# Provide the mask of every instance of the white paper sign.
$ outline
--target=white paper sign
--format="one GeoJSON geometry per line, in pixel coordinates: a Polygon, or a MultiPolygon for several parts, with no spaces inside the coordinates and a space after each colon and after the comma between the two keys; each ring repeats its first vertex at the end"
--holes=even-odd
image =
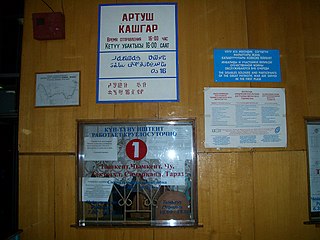
{"type": "Polygon", "coordinates": [[[175,3],[157,3],[155,4],[103,4],[99,6],[99,33],[98,56],[97,91],[97,103],[139,101],[178,101],[178,66],[177,37],[177,9],[175,3]]]}
{"type": "Polygon", "coordinates": [[[42,73],[36,74],[36,98],[35,107],[62,106],[68,106],[79,105],[80,100],[79,96],[80,96],[79,92],[80,78],[80,72],[58,72],[54,73],[42,73]]]}
{"type": "Polygon", "coordinates": [[[147,143],[148,149],[147,158],[154,159],[161,159],[161,161],[178,159],[179,160],[183,159],[183,160],[192,158],[192,153],[189,151],[192,147],[193,141],[192,130],[192,126],[174,126],[154,125],[152,126],[162,130],[158,133],[147,137],[147,143]]]}
{"type": "Polygon", "coordinates": [[[84,140],[84,160],[87,161],[117,161],[117,138],[115,137],[85,137],[84,140]]]}
{"type": "Polygon", "coordinates": [[[267,147],[287,147],[286,115],[285,94],[284,89],[280,88],[205,88],[204,94],[205,110],[205,147],[210,148],[244,148],[267,147]]]}
{"type": "Polygon", "coordinates": [[[163,131],[158,133],[160,137],[156,135],[147,137],[147,141],[148,149],[147,158],[154,159],[161,159],[161,181],[166,182],[166,185],[185,185],[185,161],[188,159],[192,159],[192,154],[194,154],[189,151],[192,147],[193,141],[192,130],[192,126],[167,126],[155,125],[154,127],[161,129],[163,131]]]}
{"type": "Polygon", "coordinates": [[[112,178],[100,178],[92,177],[94,178],[87,177],[83,177],[82,180],[82,201],[87,202],[87,201],[98,202],[108,202],[109,198],[113,185],[114,179],[112,178]]]}
{"type": "Polygon", "coordinates": [[[311,123],[307,125],[308,147],[309,169],[310,186],[310,190],[311,212],[320,212],[320,122],[316,123],[317,122],[313,123],[311,123]]]}

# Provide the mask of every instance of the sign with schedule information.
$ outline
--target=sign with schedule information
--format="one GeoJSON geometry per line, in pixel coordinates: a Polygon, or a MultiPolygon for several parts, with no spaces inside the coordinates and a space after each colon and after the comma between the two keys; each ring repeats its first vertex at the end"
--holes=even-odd
{"type": "Polygon", "coordinates": [[[204,92],[205,110],[205,148],[245,148],[268,147],[287,147],[287,141],[286,117],[285,94],[285,90],[282,88],[205,88],[204,92]]]}
{"type": "Polygon", "coordinates": [[[177,34],[177,8],[176,3],[154,3],[150,4],[103,4],[99,5],[99,30],[97,84],[97,95],[96,99],[97,103],[122,102],[138,102],[167,101],[172,102],[179,101],[178,80],[178,57],[177,34]]]}
{"type": "Polygon", "coordinates": [[[176,119],[175,120],[125,121],[78,121],[78,158],[77,162],[78,180],[78,198],[77,223],[78,227],[95,226],[118,226],[197,226],[197,172],[195,132],[195,119],[176,119]]]}

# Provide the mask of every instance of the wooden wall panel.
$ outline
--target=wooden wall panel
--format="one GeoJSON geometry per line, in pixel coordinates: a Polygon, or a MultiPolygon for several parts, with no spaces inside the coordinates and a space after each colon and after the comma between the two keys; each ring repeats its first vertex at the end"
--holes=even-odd
{"type": "Polygon", "coordinates": [[[303,37],[304,37],[305,63],[306,67],[307,79],[307,87],[308,93],[307,97],[308,103],[308,116],[320,116],[320,96],[319,92],[320,86],[319,82],[320,72],[320,47],[319,43],[320,39],[320,33],[317,26],[319,26],[320,22],[320,2],[313,0],[301,3],[302,9],[303,37]]]}
{"type": "Polygon", "coordinates": [[[205,154],[200,154],[199,159],[198,181],[199,197],[199,220],[203,225],[203,229],[198,229],[197,234],[201,236],[205,235],[204,239],[217,239],[221,240],[234,239],[254,239],[254,227],[253,191],[252,166],[252,157],[250,153],[209,153],[205,154]]]}
{"type": "Polygon", "coordinates": [[[288,132],[288,149],[305,149],[305,139],[300,137],[304,135],[304,123],[303,118],[307,113],[307,105],[306,98],[307,94],[306,85],[306,77],[304,61],[303,34],[300,1],[296,0],[292,1],[288,0],[279,1],[275,0],[263,0],[259,1],[253,0],[247,0],[247,12],[249,48],[276,49],[280,49],[282,79],[282,83],[265,84],[257,83],[252,83],[251,87],[284,87],[286,91],[287,128],[288,132]]]}
{"type": "MultiPolygon", "coordinates": [[[[320,3],[315,0],[242,0],[210,1],[178,0],[179,78],[180,103],[142,103],[96,104],[96,66],[98,7],[98,3],[133,3],[129,0],[108,1],[92,0],[63,0],[66,19],[66,40],[44,41],[33,40],[31,14],[35,12],[50,12],[41,0],[25,0],[25,12],[22,61],[19,134],[20,174],[19,224],[23,231],[21,239],[79,239],[83,240],[100,239],[151,239],[212,239],[223,240],[244,239],[248,240],[281,239],[287,240],[318,239],[320,228],[303,225],[308,216],[305,140],[303,115],[319,115],[320,98],[318,93],[320,37],[318,29],[320,3]],[[114,119],[171,118],[191,117],[197,120],[199,222],[204,226],[199,228],[109,228],[77,229],[69,226],[75,222],[76,192],[75,175],[76,119],[114,119]],[[288,149],[259,149],[257,153],[251,149],[226,149],[220,150],[204,148],[204,114],[203,87],[282,87],[286,89],[288,134],[288,149]],[[279,49],[281,54],[282,83],[213,83],[213,48],[246,48],[279,49]],[[81,104],[77,107],[35,108],[35,72],[81,71],[81,104]]],[[[56,12],[61,10],[61,1],[47,0],[56,12]]]]}
{"type": "Polygon", "coordinates": [[[115,119],[143,119],[141,118],[148,119],[155,119],[159,117],[158,108],[159,110],[159,104],[157,103],[131,103],[129,104],[116,104],[115,107],[115,119]]]}
{"type": "MultiPolygon", "coordinates": [[[[21,78],[20,105],[20,122],[19,143],[21,152],[75,152],[75,141],[76,119],[99,119],[103,118],[110,119],[114,119],[114,104],[95,104],[96,82],[97,23],[98,1],[64,1],[64,7],[66,18],[66,40],[40,41],[33,39],[32,18],[32,12],[49,12],[47,6],[41,1],[26,0],[25,18],[22,63],[21,78]],[[74,107],[35,108],[35,73],[42,72],[55,72],[58,71],[81,71],[81,77],[80,106],[74,107]]],[[[52,8],[61,11],[61,6],[55,1],[47,1],[52,8]]]]}
{"type": "Polygon", "coordinates": [[[260,240],[279,239],[287,239],[289,235],[291,239],[295,240],[306,239],[312,239],[312,236],[320,233],[318,229],[303,224],[304,221],[308,220],[308,204],[306,159],[305,152],[301,151],[289,151],[291,152],[253,153],[254,194],[255,218],[255,237],[260,240]]]}
{"type": "MultiPolygon", "coordinates": [[[[149,228],[97,228],[92,227],[94,228],[84,229],[76,229],[77,235],[75,238],[70,238],[68,239],[87,240],[95,240],[106,239],[123,240],[127,239],[138,240],[144,239],[148,240],[152,240],[153,238],[153,230],[149,228]]],[[[66,238],[60,238],[62,240],[66,238]]]]}
{"type": "Polygon", "coordinates": [[[56,239],[78,239],[79,231],[75,228],[70,226],[76,223],[76,201],[77,199],[76,194],[76,169],[75,165],[76,163],[75,156],[71,155],[62,155],[60,156],[55,156],[54,166],[55,192],[54,200],[55,204],[54,206],[55,208],[55,233],[56,239]]]}
{"type": "MultiPolygon", "coordinates": [[[[193,117],[197,118],[198,133],[198,139],[204,139],[204,127],[203,123],[204,109],[203,96],[204,87],[209,87],[214,85],[213,73],[213,52],[214,48],[247,48],[246,21],[246,13],[244,1],[226,0],[228,1],[182,1],[178,3],[179,29],[179,77],[180,99],[180,103],[160,103],[160,118],[187,117],[193,117]]],[[[198,140],[198,151],[204,151],[204,141],[198,140]]],[[[230,86],[250,86],[245,83],[239,84],[235,83],[231,83],[230,86]]],[[[214,86],[225,87],[225,84],[221,83],[214,86]]]]}
{"type": "Polygon", "coordinates": [[[43,240],[41,239],[53,240],[55,231],[54,226],[54,161],[54,157],[46,155],[32,156],[21,156],[20,154],[19,165],[19,228],[24,231],[21,235],[22,239],[26,239],[43,240]]]}
{"type": "MultiPolygon", "coordinates": [[[[76,123],[73,110],[65,108],[56,109],[52,108],[48,108],[46,109],[34,109],[29,113],[25,114],[31,118],[26,119],[23,115],[20,115],[20,123],[19,142],[20,152],[57,152],[74,152],[76,147],[75,143],[76,129],[76,123]]],[[[24,113],[23,109],[20,113],[24,113]]]]}
{"type": "Polygon", "coordinates": [[[319,82],[320,76],[320,58],[307,58],[306,61],[307,82],[308,93],[307,97],[308,101],[308,111],[307,116],[309,116],[320,117],[320,90],[319,92],[320,86],[320,80],[319,82]]]}
{"type": "Polygon", "coordinates": [[[209,153],[205,154],[199,154],[198,187],[199,222],[203,227],[196,229],[185,229],[176,231],[168,230],[155,230],[155,239],[215,239],[219,240],[238,239],[254,239],[254,224],[253,191],[252,156],[250,153],[229,153],[225,154],[221,153],[209,153]]]}
{"type": "Polygon", "coordinates": [[[320,53],[320,44],[319,46],[320,38],[320,32],[318,31],[318,27],[320,23],[320,14],[319,16],[320,8],[320,2],[316,0],[311,0],[305,1],[301,0],[300,3],[302,11],[303,36],[304,40],[304,46],[305,56],[308,57],[319,57],[320,53]]]}

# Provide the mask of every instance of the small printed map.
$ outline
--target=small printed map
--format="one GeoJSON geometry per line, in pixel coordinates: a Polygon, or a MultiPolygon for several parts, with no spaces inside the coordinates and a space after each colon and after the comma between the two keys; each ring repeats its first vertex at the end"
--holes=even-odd
{"type": "Polygon", "coordinates": [[[36,79],[36,107],[55,106],[68,106],[79,105],[79,86],[80,72],[66,72],[62,73],[49,73],[37,74],[36,79]]]}

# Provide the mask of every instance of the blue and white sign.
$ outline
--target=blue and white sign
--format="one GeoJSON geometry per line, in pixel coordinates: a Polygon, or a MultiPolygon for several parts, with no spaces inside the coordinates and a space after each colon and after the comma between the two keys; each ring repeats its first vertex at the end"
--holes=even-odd
{"type": "Polygon", "coordinates": [[[246,49],[214,49],[214,81],[217,82],[281,82],[280,57],[279,50],[246,49]]]}
{"type": "Polygon", "coordinates": [[[157,3],[155,4],[105,4],[99,5],[99,33],[98,56],[97,83],[97,103],[120,102],[171,101],[179,101],[178,90],[178,63],[177,40],[177,8],[176,3],[157,3]]]}

